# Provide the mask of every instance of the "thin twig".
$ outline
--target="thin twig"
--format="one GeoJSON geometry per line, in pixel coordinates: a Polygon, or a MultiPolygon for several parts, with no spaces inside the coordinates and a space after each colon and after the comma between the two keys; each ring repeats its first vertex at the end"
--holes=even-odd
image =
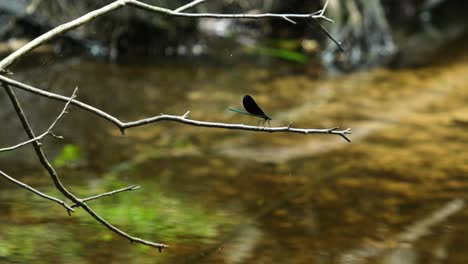
{"type": "Polygon", "coordinates": [[[55,134],[51,131],[48,133],[53,137],[57,139],[63,139],[63,136],[60,136],[55,134]]]}
{"type": "Polygon", "coordinates": [[[52,131],[52,130],[60,119],[67,113],[67,110],[71,102],[75,97],[76,99],[76,95],[78,88],[75,88],[72,95],[66,103],[63,109],[53,122],[46,131],[45,131],[40,135],[31,139],[18,144],[10,147],[0,148],[0,152],[12,151],[35,141],[38,141],[45,137],[45,136],[50,135],[56,138],[61,139],[62,137],[55,135],[52,131]]]}
{"type": "MultiPolygon", "coordinates": [[[[141,126],[162,121],[171,121],[195,126],[228,129],[246,130],[260,132],[267,132],[271,133],[276,132],[286,132],[306,134],[330,134],[339,135],[349,142],[350,140],[344,134],[351,134],[351,129],[340,130],[320,129],[305,129],[285,127],[267,127],[251,126],[240,124],[232,124],[213,122],[200,121],[186,118],[189,112],[181,116],[161,114],[156,116],[134,121],[126,122],[122,122],[117,118],[99,109],[82,102],[74,98],[70,103],[82,109],[92,113],[112,123],[119,128],[123,135],[127,128],[129,128],[141,126]]],[[[39,89],[22,83],[0,75],[0,81],[7,83],[15,87],[52,99],[60,101],[67,101],[71,98],[39,89]]]]}
{"type": "MultiPolygon", "coordinates": [[[[164,248],[168,247],[167,245],[144,240],[140,238],[131,236],[108,222],[93,210],[85,203],[68,190],[62,183],[58,175],[52,165],[51,165],[41,147],[40,143],[33,140],[32,144],[38,158],[42,165],[48,172],[56,188],[69,199],[73,202],[77,204],[96,220],[110,230],[127,239],[131,242],[135,242],[157,248],[160,252],[164,248]]],[[[1,82],[4,88],[11,101],[16,112],[29,138],[35,138],[35,135],[19,102],[11,87],[6,82],[1,82]]]]}
{"type": "Polygon", "coordinates": [[[181,12],[188,9],[193,7],[197,5],[206,1],[207,0],[196,0],[194,1],[193,1],[189,3],[174,10],[174,12],[181,12]]]}
{"type": "Polygon", "coordinates": [[[295,21],[285,16],[282,18],[289,22],[293,24],[297,24],[295,21]]]}
{"type": "Polygon", "coordinates": [[[68,205],[68,204],[63,201],[59,199],[43,193],[36,189],[20,181],[19,181],[0,170],[0,175],[7,179],[8,180],[20,186],[21,187],[26,189],[32,192],[41,197],[52,201],[57,203],[61,205],[70,213],[70,212],[74,212],[74,209],[68,205]]]}
{"type": "Polygon", "coordinates": [[[343,46],[342,48],[342,43],[335,39],[328,31],[319,21],[315,20],[316,22],[322,30],[327,36],[330,40],[336,44],[341,52],[345,52],[343,46]]]}
{"type": "MultiPolygon", "coordinates": [[[[133,185],[128,187],[127,187],[112,191],[96,195],[92,196],[82,199],[80,200],[84,203],[93,200],[108,196],[110,196],[121,192],[137,190],[138,189],[140,189],[140,186],[133,185]]],[[[81,205],[77,204],[75,204],[70,207],[78,207],[81,205]]]]}

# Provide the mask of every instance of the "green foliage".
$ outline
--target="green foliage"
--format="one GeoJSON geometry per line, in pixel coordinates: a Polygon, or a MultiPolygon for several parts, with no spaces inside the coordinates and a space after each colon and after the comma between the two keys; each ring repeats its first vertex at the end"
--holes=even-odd
{"type": "MultiPolygon", "coordinates": [[[[105,215],[107,220],[118,226],[132,226],[133,234],[144,236],[151,236],[151,234],[159,234],[164,236],[164,242],[175,241],[180,242],[180,237],[201,237],[209,240],[217,235],[221,224],[225,222],[224,215],[222,212],[210,212],[196,204],[185,202],[179,198],[166,195],[155,185],[145,183],[144,196],[141,191],[133,193],[124,193],[110,197],[93,201],[92,206],[103,215],[105,215]]],[[[103,229],[99,235],[100,239],[107,241],[112,240],[112,236],[107,230],[103,229]]],[[[84,221],[89,222],[95,221],[87,215],[79,213],[84,221]]]]}
{"type": "Polygon", "coordinates": [[[59,168],[67,166],[71,166],[76,165],[77,162],[82,158],[82,154],[81,150],[78,145],[70,144],[66,144],[63,148],[61,152],[56,158],[53,163],[55,167],[59,168]]]}
{"type": "MultiPolygon", "coordinates": [[[[138,263],[150,263],[155,253],[154,248],[129,243],[124,239],[105,228],[88,215],[84,210],[78,208],[70,218],[60,206],[52,206],[38,198],[33,204],[26,207],[15,207],[14,211],[6,210],[10,217],[1,218],[0,225],[0,263],[53,263],[96,263],[90,260],[98,255],[106,255],[110,246],[119,247],[126,250],[112,252],[124,263],[131,263],[131,258],[146,259],[138,263]],[[13,225],[4,219],[14,219],[20,223],[13,225]],[[36,210],[29,210],[33,205],[36,210]],[[44,258],[48,261],[41,262],[44,258]]],[[[164,192],[165,188],[161,187],[159,182],[154,180],[163,175],[156,175],[147,179],[137,179],[135,183],[141,184],[142,190],[122,193],[88,202],[96,211],[111,223],[135,236],[154,241],[167,243],[172,246],[181,245],[188,245],[192,243],[213,243],[222,232],[240,221],[237,217],[228,217],[224,210],[207,207],[203,206],[203,199],[196,203],[191,198],[178,195],[172,195],[173,191],[164,192]]],[[[119,188],[129,184],[119,179],[118,175],[110,174],[99,180],[93,180],[93,184],[83,184],[89,180],[82,177],[83,182],[70,186],[75,192],[87,196],[119,188]]],[[[31,199],[31,195],[26,192],[8,191],[2,191],[1,195],[6,195],[7,201],[11,197],[17,199],[22,198],[20,204],[27,204],[31,199]]],[[[53,193],[54,186],[44,187],[46,193],[53,193]]],[[[124,173],[133,174],[134,167],[129,171],[124,173]]],[[[169,255],[161,255],[160,259],[169,255]]]]}
{"type": "Polygon", "coordinates": [[[59,224],[52,223],[52,224],[11,225],[7,228],[2,230],[0,238],[0,263],[51,263],[43,258],[46,255],[48,260],[53,259],[58,263],[84,263],[81,245],[76,241],[71,239],[63,240],[64,237],[74,236],[73,234],[59,224]]]}
{"type": "Polygon", "coordinates": [[[297,63],[303,64],[307,62],[307,57],[304,53],[296,51],[301,45],[296,41],[292,41],[280,40],[271,45],[274,47],[260,46],[252,47],[245,49],[248,54],[263,56],[278,58],[284,60],[292,62],[297,63]]]}

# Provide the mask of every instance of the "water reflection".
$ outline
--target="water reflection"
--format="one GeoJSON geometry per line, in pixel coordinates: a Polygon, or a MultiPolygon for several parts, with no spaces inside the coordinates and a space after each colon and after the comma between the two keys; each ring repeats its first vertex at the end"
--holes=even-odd
{"type": "MultiPolygon", "coordinates": [[[[468,140],[463,122],[466,118],[468,55],[459,52],[457,62],[446,62],[424,68],[401,70],[381,70],[325,79],[315,79],[283,67],[264,68],[249,64],[227,69],[220,65],[140,64],[109,65],[89,60],[74,60],[27,70],[15,77],[33,85],[67,95],[76,86],[80,86],[79,99],[126,120],[131,120],[163,113],[182,114],[189,110],[193,119],[252,124],[257,121],[227,111],[245,94],[251,94],[273,117],[272,126],[294,123],[296,127],[353,127],[352,144],[332,136],[272,134],[216,130],[165,123],[130,129],[125,137],[111,124],[73,107],[54,132],[65,137],[63,141],[48,139],[43,143],[51,160],[62,157],[66,143],[80,149],[75,162],[67,162],[59,171],[67,185],[82,197],[135,184],[143,186],[141,190],[107,198],[89,203],[111,222],[132,234],[171,245],[170,249],[160,254],[148,248],[133,245],[109,232],[80,211],[69,218],[61,207],[42,200],[0,179],[0,260],[7,262],[37,262],[45,259],[54,262],[87,263],[105,262],[124,263],[153,263],[156,259],[163,263],[465,263],[468,258],[465,252],[468,213],[464,206],[468,191],[468,156],[464,155],[468,140]]],[[[1,169],[46,192],[57,195],[29,149],[13,154],[2,155],[1,169]]],[[[62,107],[62,103],[54,103],[18,91],[36,130],[44,129],[62,107]]],[[[7,108],[2,108],[1,146],[25,138],[7,108]]]]}

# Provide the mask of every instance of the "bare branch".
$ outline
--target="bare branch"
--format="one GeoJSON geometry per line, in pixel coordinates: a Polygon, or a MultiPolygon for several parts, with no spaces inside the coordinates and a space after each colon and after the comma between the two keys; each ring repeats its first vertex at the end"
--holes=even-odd
{"type": "Polygon", "coordinates": [[[253,14],[229,14],[207,13],[186,13],[182,11],[202,2],[200,0],[192,2],[175,10],[160,7],[151,5],[135,0],[117,0],[103,7],[88,13],[74,20],[56,27],[33,40],[0,61],[0,73],[4,72],[8,72],[7,67],[23,56],[46,42],[51,40],[57,36],[62,34],[89,22],[98,17],[128,5],[148,11],[173,16],[198,18],[205,17],[231,19],[257,19],[274,18],[285,19],[290,22],[291,22],[293,18],[302,19],[312,18],[316,20],[323,19],[327,21],[333,21],[325,16],[324,17],[325,8],[321,9],[320,12],[317,12],[305,14],[277,14],[273,13],[253,14]]]}
{"type": "Polygon", "coordinates": [[[76,95],[78,88],[75,88],[72,95],[66,103],[63,109],[53,122],[46,131],[45,131],[40,135],[31,139],[18,144],[13,146],[4,148],[0,148],[0,152],[12,151],[35,141],[38,141],[48,135],[50,135],[54,137],[59,139],[64,138],[59,136],[58,136],[53,133],[52,130],[60,119],[67,113],[67,110],[71,102],[75,97],[76,99],[76,95]]]}
{"type": "Polygon", "coordinates": [[[351,134],[351,129],[349,128],[344,130],[328,129],[312,129],[292,128],[290,125],[282,127],[269,127],[253,126],[241,124],[230,124],[224,123],[210,122],[195,120],[186,118],[183,116],[167,115],[163,114],[157,116],[135,121],[123,123],[122,126],[123,129],[135,127],[157,122],[165,120],[166,121],[171,121],[195,126],[206,127],[229,129],[242,130],[246,130],[258,132],[266,132],[270,133],[279,132],[286,132],[304,134],[331,134],[340,135],[349,142],[351,141],[344,134],[351,134]]]}
{"type": "Polygon", "coordinates": [[[283,19],[284,17],[293,18],[300,18],[305,19],[310,18],[332,20],[325,17],[322,13],[318,13],[288,14],[270,13],[252,14],[240,13],[242,14],[234,14],[212,13],[195,13],[177,12],[172,10],[151,5],[135,0],[126,0],[125,2],[129,5],[145,10],[158,13],[161,13],[172,16],[188,17],[197,18],[209,18],[232,19],[253,19],[274,18],[278,18],[283,19]]]}
{"type": "Polygon", "coordinates": [[[197,5],[206,1],[207,0],[196,0],[194,1],[193,1],[189,3],[174,10],[174,12],[181,12],[188,9],[193,7],[197,5]]]}
{"type": "MultiPolygon", "coordinates": [[[[7,83],[15,87],[19,88],[23,90],[28,91],[47,98],[66,102],[69,98],[65,96],[60,95],[50,92],[33,87],[11,79],[4,76],[0,75],[0,81],[7,83]]],[[[93,107],[75,99],[71,100],[71,102],[74,105],[80,108],[95,114],[109,121],[114,124],[118,127],[121,127],[122,122],[116,118],[109,114],[99,109],[93,107]]]]}
{"type": "Polygon", "coordinates": [[[0,175],[7,179],[8,180],[20,186],[21,187],[26,189],[30,191],[43,198],[50,200],[59,204],[63,206],[69,213],[74,212],[74,209],[68,205],[63,201],[57,198],[48,195],[43,193],[32,187],[20,181],[19,181],[0,170],[0,175]]]}
{"type": "MultiPolygon", "coordinates": [[[[110,230],[127,239],[131,242],[135,242],[154,247],[160,251],[164,248],[169,247],[166,245],[144,240],[140,238],[131,236],[108,222],[100,216],[85,203],[68,190],[62,183],[58,175],[53,167],[48,160],[43,151],[39,142],[33,140],[32,144],[38,158],[42,165],[48,172],[56,188],[69,199],[73,202],[77,204],[96,220],[110,230]]],[[[15,109],[26,133],[31,139],[35,137],[34,133],[14,92],[8,84],[4,82],[1,82],[15,109]]],[[[76,99],[72,99],[71,103],[76,99]]]]}
{"type": "MultiPolygon", "coordinates": [[[[137,190],[138,189],[140,189],[140,186],[133,185],[128,187],[127,187],[112,191],[100,194],[82,199],[81,200],[83,203],[86,202],[104,197],[113,195],[121,192],[137,190]]],[[[77,207],[81,205],[75,204],[70,207],[77,207]]]]}
{"type": "Polygon", "coordinates": [[[0,72],[4,72],[8,66],[9,66],[21,57],[30,52],[39,46],[56,37],[57,36],[80,26],[91,21],[92,20],[97,17],[105,14],[122,7],[125,5],[125,1],[116,1],[112,3],[101,8],[88,13],[84,15],[79,18],[58,26],[51,30],[38,37],[0,61],[0,72]]]}
{"type": "MultiPolygon", "coordinates": [[[[190,17],[197,18],[203,17],[206,18],[212,18],[235,19],[251,19],[274,18],[282,18],[286,17],[291,18],[300,18],[307,19],[305,18],[324,19],[331,22],[331,20],[323,15],[324,9],[320,10],[320,12],[309,13],[303,14],[285,14],[273,13],[251,14],[241,13],[243,14],[234,14],[212,13],[189,13],[173,10],[147,4],[140,1],[134,0],[125,0],[124,2],[129,5],[148,11],[152,12],[161,13],[172,16],[190,17]]],[[[182,10],[188,9],[184,5],[182,10]]],[[[190,5],[194,2],[201,3],[197,1],[193,1],[190,5]]]]}
{"type": "Polygon", "coordinates": [[[329,39],[337,45],[341,52],[344,52],[344,48],[342,47],[342,43],[335,39],[328,31],[320,22],[316,20],[317,23],[322,30],[327,36],[329,39]]]}
{"type": "MultiPolygon", "coordinates": [[[[240,124],[231,124],[212,122],[200,121],[186,118],[189,112],[181,116],[160,114],[160,115],[130,122],[122,122],[117,118],[99,109],[72,98],[71,103],[76,106],[82,109],[92,113],[112,123],[120,129],[123,135],[126,129],[141,126],[161,121],[171,121],[196,126],[217,128],[230,129],[246,130],[260,132],[267,132],[271,133],[276,132],[285,132],[307,134],[332,134],[339,135],[348,141],[350,141],[344,134],[351,134],[351,129],[340,130],[320,129],[304,129],[287,127],[267,127],[251,126],[240,124]]],[[[62,101],[68,101],[70,98],[50,92],[39,89],[22,83],[0,75],[0,81],[7,83],[15,87],[52,99],[62,101]]]]}

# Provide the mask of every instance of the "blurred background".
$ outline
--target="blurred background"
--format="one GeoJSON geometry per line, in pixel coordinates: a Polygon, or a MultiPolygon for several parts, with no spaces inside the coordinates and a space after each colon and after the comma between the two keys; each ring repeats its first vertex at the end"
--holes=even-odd
{"type": "MultiPolygon", "coordinates": [[[[352,127],[351,144],[333,135],[304,135],[211,129],[164,122],[127,130],[124,137],[113,125],[73,106],[53,131],[64,140],[43,139],[44,150],[67,186],[78,196],[85,197],[135,184],[142,189],[94,201],[88,204],[106,219],[128,233],[150,240],[169,244],[170,248],[160,254],[154,249],[133,244],[109,231],[81,210],[69,217],[61,207],[40,198],[0,178],[0,263],[387,263],[467,263],[468,211],[465,204],[468,197],[468,99],[467,2],[437,0],[403,1],[331,0],[325,14],[336,22],[319,21],[335,39],[342,42],[345,52],[341,52],[313,20],[297,20],[295,25],[281,19],[239,20],[175,18],[126,7],[97,19],[42,46],[13,65],[11,78],[42,89],[69,96],[79,86],[78,99],[103,110],[126,122],[160,114],[181,115],[190,110],[190,118],[206,121],[257,125],[258,119],[230,112],[227,108],[242,108],[242,97],[249,93],[272,119],[271,126],[292,125],[299,128],[352,127]]],[[[40,34],[113,1],[80,1],[0,0],[0,53],[3,58],[40,34]]],[[[220,13],[312,13],[320,9],[325,1],[226,0],[207,1],[188,11],[220,13]]],[[[0,153],[0,170],[44,192],[61,197],[37,160],[31,146],[16,151],[0,153]]],[[[64,104],[18,90],[17,94],[36,132],[43,132],[61,111],[64,104]]],[[[0,95],[0,148],[26,140],[26,136],[4,91],[0,95]]],[[[144,0],[149,4],[176,9],[189,1],[144,0]]]]}

